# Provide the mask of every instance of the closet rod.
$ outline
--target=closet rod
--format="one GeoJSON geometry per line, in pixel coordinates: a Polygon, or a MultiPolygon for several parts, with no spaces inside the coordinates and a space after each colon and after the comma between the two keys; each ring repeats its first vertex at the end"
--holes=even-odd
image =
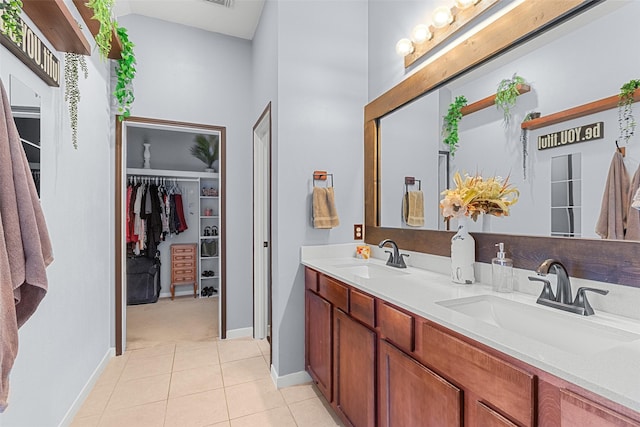
{"type": "Polygon", "coordinates": [[[145,175],[127,174],[127,178],[146,179],[156,179],[175,180],[183,182],[199,182],[199,179],[189,178],[174,177],[168,176],[161,176],[145,175]]]}

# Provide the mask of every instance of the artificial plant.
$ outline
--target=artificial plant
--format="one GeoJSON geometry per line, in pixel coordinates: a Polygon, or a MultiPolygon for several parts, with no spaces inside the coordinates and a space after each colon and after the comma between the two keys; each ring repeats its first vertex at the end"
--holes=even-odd
{"type": "MultiPolygon", "coordinates": [[[[520,142],[521,142],[523,153],[523,179],[526,180],[527,176],[526,171],[528,152],[528,140],[529,128],[521,128],[520,142]]],[[[539,112],[528,112],[525,116],[521,122],[524,123],[535,118],[541,117],[539,112]]]]}
{"type": "Polygon", "coordinates": [[[96,46],[97,44],[101,58],[106,60],[111,49],[112,37],[112,31],[115,25],[112,18],[112,11],[114,0],[88,0],[89,1],[85,4],[94,11],[94,16],[91,18],[96,20],[101,24],[98,32],[95,36],[96,46]]]}
{"type": "Polygon", "coordinates": [[[1,18],[2,22],[2,33],[8,36],[18,44],[21,44],[23,35],[20,17],[23,5],[21,0],[2,0],[0,3],[0,10],[2,10],[1,18]]]}
{"type": "Polygon", "coordinates": [[[118,111],[120,120],[130,116],[130,108],[135,98],[133,90],[132,82],[135,76],[136,70],[136,61],[133,49],[134,45],[129,39],[126,28],[117,26],[116,31],[122,45],[121,59],[117,61],[116,68],[117,81],[114,93],[118,103],[118,111]]]}
{"type": "Polygon", "coordinates": [[[72,142],[75,149],[77,149],[78,104],[80,100],[80,91],[78,86],[79,74],[81,70],[84,74],[85,80],[88,76],[88,69],[84,55],[73,53],[65,53],[65,63],[64,67],[65,81],[65,100],[68,104],[72,134],[72,142]]]}
{"type": "Polygon", "coordinates": [[[519,85],[525,84],[525,79],[515,74],[509,79],[504,79],[499,83],[495,99],[495,104],[498,109],[503,111],[505,128],[509,126],[512,114],[512,110],[516,103],[517,98],[520,94],[518,90],[519,85]]]}
{"type": "Polygon", "coordinates": [[[459,139],[458,128],[458,123],[462,116],[462,108],[467,105],[467,100],[465,96],[461,95],[456,97],[452,103],[449,106],[447,114],[444,118],[444,122],[443,133],[445,136],[443,143],[449,146],[449,151],[452,157],[455,156],[455,152],[458,146],[459,139]]]}
{"type": "Polygon", "coordinates": [[[218,135],[209,135],[207,136],[199,134],[194,139],[195,144],[191,148],[191,154],[206,165],[207,168],[213,168],[215,160],[218,160],[219,146],[219,139],[218,135]]]}
{"type": "Polygon", "coordinates": [[[634,101],[633,96],[636,89],[640,88],[640,80],[633,79],[623,85],[620,89],[618,107],[618,118],[620,133],[620,138],[626,143],[634,134],[636,123],[634,116],[633,117],[632,105],[634,101]]]}

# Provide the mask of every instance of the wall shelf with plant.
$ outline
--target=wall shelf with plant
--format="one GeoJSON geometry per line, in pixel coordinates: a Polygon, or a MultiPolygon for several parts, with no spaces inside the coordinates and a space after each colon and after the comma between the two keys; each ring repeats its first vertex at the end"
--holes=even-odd
{"type": "MultiPolygon", "coordinates": [[[[601,99],[547,115],[522,123],[520,128],[533,130],[570,120],[604,111],[618,107],[620,102],[620,93],[606,98],[601,99]]],[[[630,97],[635,102],[640,101],[640,89],[635,89],[630,97]]]]}
{"type": "Polygon", "coordinates": [[[90,0],[88,3],[87,0],[72,0],[88,28],[94,37],[101,51],[102,58],[117,59],[121,59],[122,43],[117,33],[117,27],[111,16],[111,8],[113,4],[113,0],[90,0]]]}
{"type": "MultiPolygon", "coordinates": [[[[462,115],[465,116],[476,112],[481,110],[492,106],[496,104],[496,93],[489,96],[466,106],[462,110],[462,115]]],[[[529,84],[518,84],[516,87],[519,96],[525,93],[530,92],[531,88],[529,84]]]]}

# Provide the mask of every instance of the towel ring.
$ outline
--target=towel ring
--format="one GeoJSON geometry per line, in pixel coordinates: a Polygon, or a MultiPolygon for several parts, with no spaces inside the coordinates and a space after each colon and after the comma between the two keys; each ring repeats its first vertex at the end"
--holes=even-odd
{"type": "Polygon", "coordinates": [[[313,178],[314,184],[315,186],[315,181],[327,181],[327,177],[331,177],[331,184],[327,183],[327,187],[334,187],[333,174],[323,171],[315,170],[313,174],[313,178]]]}
{"type": "Polygon", "coordinates": [[[416,184],[416,181],[418,184],[418,190],[421,191],[421,180],[415,179],[415,177],[405,177],[405,189],[408,194],[409,189],[407,188],[416,184]]]}

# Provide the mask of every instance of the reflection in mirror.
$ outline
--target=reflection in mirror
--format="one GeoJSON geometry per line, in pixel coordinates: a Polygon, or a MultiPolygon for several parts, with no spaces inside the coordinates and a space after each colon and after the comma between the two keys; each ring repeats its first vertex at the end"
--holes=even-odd
{"type": "MultiPolygon", "coordinates": [[[[401,222],[400,207],[403,176],[410,175],[423,179],[425,195],[425,229],[438,230],[443,226],[438,209],[438,193],[442,190],[434,184],[443,181],[437,164],[438,152],[446,148],[441,141],[442,118],[456,96],[463,95],[472,103],[495,93],[498,83],[516,73],[525,77],[532,87],[531,92],[518,96],[509,128],[504,127],[502,114],[494,105],[463,117],[459,124],[459,147],[451,161],[449,179],[456,172],[507,178],[520,192],[519,202],[511,209],[511,216],[470,222],[470,231],[539,236],[564,236],[598,238],[595,229],[611,158],[616,149],[615,142],[619,136],[617,108],[612,109],[529,131],[528,156],[523,155],[520,124],[528,112],[539,111],[545,116],[618,94],[620,86],[636,76],[640,63],[640,55],[627,57],[621,62],[619,50],[610,48],[623,41],[640,37],[640,28],[634,18],[640,15],[640,1],[601,2],[577,17],[508,52],[461,77],[399,108],[380,119],[379,210],[379,226],[394,228],[410,228],[401,222]],[[566,132],[598,122],[604,122],[602,138],[564,144],[550,149],[538,149],[537,139],[550,134],[566,132]],[[552,164],[560,157],[573,159],[585,172],[580,179],[552,183],[552,164]],[[565,199],[560,206],[552,196],[552,188],[565,199]],[[570,206],[566,200],[572,196],[575,206],[570,206]],[[562,196],[557,192],[560,186],[564,191],[562,196]],[[522,168],[526,161],[526,178],[522,168]]],[[[640,159],[637,133],[629,142],[625,163],[630,173],[636,172],[640,159]]]]}
{"type": "Polygon", "coordinates": [[[36,187],[39,195],[40,193],[40,161],[41,157],[40,148],[41,135],[40,126],[41,99],[39,95],[23,83],[12,74],[10,77],[10,99],[12,112],[16,126],[22,142],[36,187]]]}
{"type": "Polygon", "coordinates": [[[551,160],[551,235],[555,236],[570,237],[580,237],[581,233],[581,155],[579,153],[553,157],[551,160]]]}

